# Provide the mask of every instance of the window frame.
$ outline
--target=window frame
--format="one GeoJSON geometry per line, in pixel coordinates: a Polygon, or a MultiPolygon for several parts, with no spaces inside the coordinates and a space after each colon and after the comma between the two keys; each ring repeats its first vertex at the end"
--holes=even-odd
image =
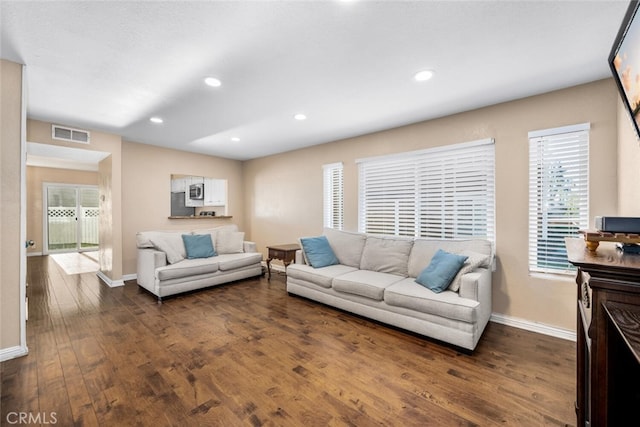
{"type": "Polygon", "coordinates": [[[572,125],[529,132],[528,259],[528,269],[530,274],[550,274],[573,275],[576,269],[566,258],[566,249],[564,245],[564,237],[578,237],[578,230],[589,228],[589,165],[590,123],[572,125]],[[555,222],[555,230],[550,226],[555,222]]]}
{"type": "Polygon", "coordinates": [[[328,228],[332,228],[338,230],[343,230],[344,226],[344,167],[342,162],[337,162],[323,165],[323,227],[328,228]]]}

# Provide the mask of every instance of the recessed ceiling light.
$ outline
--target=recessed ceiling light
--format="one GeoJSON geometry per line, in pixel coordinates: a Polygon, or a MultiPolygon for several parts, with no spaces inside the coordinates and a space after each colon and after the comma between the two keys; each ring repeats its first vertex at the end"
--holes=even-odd
{"type": "Polygon", "coordinates": [[[235,142],[239,142],[240,140],[240,138],[238,137],[233,137],[232,136],[231,141],[235,142]]]}
{"type": "Polygon", "coordinates": [[[294,115],[294,119],[298,120],[299,121],[306,120],[307,118],[308,117],[304,114],[300,113],[294,115]]]}
{"type": "Polygon", "coordinates": [[[150,121],[157,124],[163,123],[163,119],[159,117],[152,117],[151,116],[150,121]]]}
{"type": "Polygon", "coordinates": [[[434,73],[430,70],[424,70],[419,72],[414,75],[414,79],[419,82],[426,81],[432,78],[434,73]]]}
{"type": "Polygon", "coordinates": [[[213,87],[220,87],[222,83],[221,82],[219,79],[212,77],[208,77],[204,79],[206,85],[213,87]]]}

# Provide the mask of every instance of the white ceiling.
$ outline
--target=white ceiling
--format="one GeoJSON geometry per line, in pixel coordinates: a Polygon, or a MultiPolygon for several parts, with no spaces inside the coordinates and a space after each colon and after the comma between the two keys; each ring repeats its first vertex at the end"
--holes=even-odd
{"type": "Polygon", "coordinates": [[[0,1],[1,36],[0,57],[27,65],[28,117],[85,129],[95,129],[122,135],[124,140],[243,160],[386,129],[609,77],[606,59],[629,2],[621,1],[248,1],[20,2],[0,1]],[[412,80],[413,73],[428,68],[436,73],[430,81],[419,83],[412,80]],[[202,83],[206,76],[219,77],[223,86],[214,89],[202,83]],[[301,111],[309,118],[298,122],[291,117],[301,111]],[[152,115],[164,118],[160,126],[148,121],[152,115]]]}

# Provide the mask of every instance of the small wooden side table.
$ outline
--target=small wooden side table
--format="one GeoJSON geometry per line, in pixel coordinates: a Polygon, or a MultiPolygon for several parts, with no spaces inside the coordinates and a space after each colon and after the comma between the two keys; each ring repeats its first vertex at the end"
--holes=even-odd
{"type": "Polygon", "coordinates": [[[288,265],[292,263],[295,259],[295,252],[301,248],[298,244],[283,244],[281,245],[277,245],[267,246],[268,252],[267,265],[268,275],[268,279],[272,278],[271,277],[271,267],[270,267],[272,259],[277,259],[281,260],[284,264],[286,275],[286,269],[288,265]]]}

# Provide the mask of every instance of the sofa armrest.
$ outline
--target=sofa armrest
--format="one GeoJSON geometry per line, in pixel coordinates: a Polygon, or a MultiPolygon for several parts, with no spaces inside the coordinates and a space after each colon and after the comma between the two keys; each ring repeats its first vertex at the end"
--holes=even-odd
{"type": "Polygon", "coordinates": [[[479,302],[477,314],[477,322],[478,330],[482,331],[485,327],[490,319],[492,312],[492,272],[490,268],[481,268],[467,274],[463,275],[459,292],[461,297],[472,299],[479,302]]]}
{"type": "Polygon", "coordinates": [[[258,252],[257,248],[257,244],[254,242],[248,241],[244,241],[243,244],[243,251],[246,253],[253,253],[258,252]]]}
{"type": "Polygon", "coordinates": [[[137,280],[138,284],[153,292],[155,285],[155,272],[156,268],[164,266],[167,264],[166,253],[153,249],[138,249],[137,266],[137,280]]]}
{"type": "Polygon", "coordinates": [[[462,276],[459,292],[460,297],[474,300],[484,304],[485,303],[491,304],[491,281],[492,275],[490,270],[485,268],[481,268],[473,271],[462,276]]]}
{"type": "Polygon", "coordinates": [[[306,263],[304,257],[302,253],[302,250],[297,250],[295,254],[295,258],[294,262],[295,264],[299,264],[306,265],[306,263]]]}

